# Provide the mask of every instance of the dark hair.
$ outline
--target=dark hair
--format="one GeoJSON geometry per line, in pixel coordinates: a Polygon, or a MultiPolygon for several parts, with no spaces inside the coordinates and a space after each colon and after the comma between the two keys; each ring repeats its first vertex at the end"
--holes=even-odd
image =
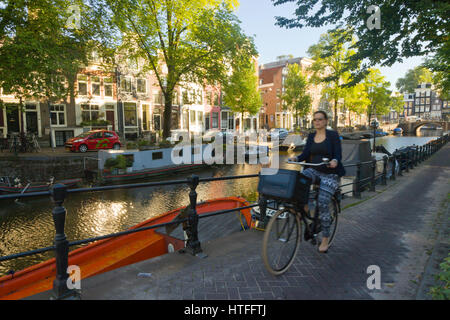
{"type": "Polygon", "coordinates": [[[322,110],[317,110],[319,111],[314,112],[313,116],[318,113],[324,114],[323,115],[326,120],[328,120],[328,117],[326,112],[322,110]]]}

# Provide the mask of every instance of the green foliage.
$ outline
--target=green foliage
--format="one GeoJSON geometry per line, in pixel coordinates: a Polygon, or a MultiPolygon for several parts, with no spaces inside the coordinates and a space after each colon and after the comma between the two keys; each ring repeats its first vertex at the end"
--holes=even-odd
{"type": "Polygon", "coordinates": [[[398,98],[392,101],[391,95],[391,91],[387,88],[391,87],[389,81],[385,81],[385,77],[381,75],[380,69],[368,69],[369,72],[364,79],[362,83],[363,87],[368,99],[370,102],[366,110],[369,120],[373,114],[382,115],[386,114],[390,111],[394,104],[398,103],[398,98]]]}
{"type": "Polygon", "coordinates": [[[167,140],[163,140],[159,143],[159,147],[162,148],[169,148],[173,146],[171,142],[167,140]]]}
{"type": "Polygon", "coordinates": [[[430,287],[430,293],[432,296],[433,300],[450,300],[450,253],[440,265],[441,272],[434,277],[436,281],[440,282],[440,284],[436,286],[430,287]]]}
{"type": "Polygon", "coordinates": [[[84,121],[79,124],[82,126],[105,126],[110,125],[110,121],[106,120],[101,120],[100,119],[96,120],[84,121]]]}
{"type": "Polygon", "coordinates": [[[104,167],[107,168],[112,168],[116,166],[117,164],[118,166],[118,161],[117,157],[113,157],[115,158],[108,158],[105,162],[104,167]]]}
{"type": "Polygon", "coordinates": [[[306,77],[302,72],[301,68],[299,64],[292,64],[287,66],[288,70],[287,75],[284,83],[284,87],[285,91],[280,97],[283,103],[283,106],[295,114],[296,125],[299,123],[299,117],[304,117],[310,112],[312,100],[311,96],[307,92],[309,86],[308,81],[306,77]]]}
{"type": "Polygon", "coordinates": [[[131,167],[132,165],[132,159],[130,164],[128,159],[123,155],[117,155],[116,157],[112,158],[108,158],[105,162],[104,167],[110,169],[115,169],[113,168],[120,169],[126,169],[127,166],[131,167]]]}
{"type": "Polygon", "coordinates": [[[97,23],[98,19],[92,15],[92,10],[81,0],[68,1],[58,0],[12,1],[5,0],[0,7],[0,72],[1,86],[6,90],[13,93],[21,102],[28,98],[42,98],[53,101],[67,98],[74,95],[74,81],[81,66],[86,64],[88,55],[93,46],[93,39],[98,30],[102,30],[97,23]],[[69,29],[66,24],[71,18],[73,14],[69,9],[69,5],[77,5],[80,9],[81,19],[79,28],[69,29]]]}
{"type": "Polygon", "coordinates": [[[242,58],[234,64],[232,68],[233,70],[229,79],[223,83],[223,91],[224,95],[223,100],[225,105],[231,108],[233,112],[241,113],[241,120],[240,129],[243,130],[243,117],[244,113],[249,113],[250,115],[254,115],[258,112],[262,105],[262,101],[258,86],[258,76],[255,69],[253,58],[242,58]]]}
{"type": "MultiPolygon", "coordinates": [[[[412,1],[408,0],[392,1],[354,0],[304,0],[296,1],[292,18],[277,17],[277,25],[288,28],[321,27],[327,25],[348,26],[352,27],[358,39],[353,47],[357,50],[355,61],[369,60],[361,69],[353,74],[357,84],[364,76],[368,68],[375,65],[390,66],[396,62],[402,62],[403,58],[414,56],[420,56],[442,50],[441,54],[444,59],[434,60],[437,68],[449,66],[448,37],[450,33],[450,24],[447,23],[450,9],[450,1],[412,1]],[[380,9],[381,28],[369,30],[367,23],[373,13],[367,13],[370,5],[378,5],[380,9]]],[[[273,0],[274,5],[291,4],[292,0],[273,0]]],[[[450,71],[441,75],[449,81],[450,71]]],[[[435,68],[429,68],[435,73],[435,68]]]]}
{"type": "Polygon", "coordinates": [[[126,144],[126,149],[130,150],[135,149],[137,148],[137,144],[134,142],[128,141],[126,144]]]}
{"type": "Polygon", "coordinates": [[[223,82],[227,76],[228,66],[233,65],[242,53],[248,56],[255,55],[256,51],[252,39],[244,35],[239,25],[239,21],[233,13],[238,4],[238,0],[172,0],[160,1],[138,0],[133,1],[125,0],[97,0],[104,3],[104,7],[113,14],[106,15],[117,30],[113,35],[122,34],[120,50],[129,57],[142,58],[146,60],[143,71],[153,71],[158,81],[165,99],[163,123],[163,137],[168,138],[170,134],[171,117],[173,93],[176,86],[186,82],[196,82],[202,85],[206,83],[215,84],[223,82]],[[163,64],[168,68],[163,71],[163,64]]]}
{"type": "Polygon", "coordinates": [[[328,31],[326,34],[321,35],[319,42],[308,49],[308,54],[315,61],[311,67],[313,72],[312,81],[318,84],[323,84],[324,88],[322,91],[328,101],[334,101],[334,115],[333,128],[337,131],[338,109],[338,100],[345,96],[344,89],[354,84],[345,82],[350,78],[349,65],[353,68],[359,66],[359,62],[355,57],[355,51],[350,47],[355,41],[351,29],[338,29],[328,31]]]}
{"type": "Polygon", "coordinates": [[[416,67],[416,68],[408,70],[403,78],[399,78],[396,83],[397,89],[402,93],[411,93],[416,89],[418,84],[425,82],[426,83],[430,83],[434,80],[432,74],[430,70],[421,66],[416,67]]]}
{"type": "Polygon", "coordinates": [[[430,69],[433,73],[433,82],[442,99],[449,100],[450,98],[450,41],[446,41],[441,47],[437,49],[435,55],[425,61],[424,66],[430,69]]]}

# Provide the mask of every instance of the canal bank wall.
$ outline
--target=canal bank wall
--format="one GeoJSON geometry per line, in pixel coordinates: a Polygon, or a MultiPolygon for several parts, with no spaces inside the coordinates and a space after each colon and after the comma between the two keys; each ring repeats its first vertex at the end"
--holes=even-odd
{"type": "MultiPolygon", "coordinates": [[[[84,171],[85,161],[83,157],[76,156],[72,157],[65,156],[63,157],[53,156],[17,157],[2,157],[0,160],[0,176],[3,177],[18,178],[22,181],[48,181],[52,177],[58,180],[77,178],[84,178],[84,171]]],[[[86,161],[86,167],[92,167],[92,164],[86,161]]]]}

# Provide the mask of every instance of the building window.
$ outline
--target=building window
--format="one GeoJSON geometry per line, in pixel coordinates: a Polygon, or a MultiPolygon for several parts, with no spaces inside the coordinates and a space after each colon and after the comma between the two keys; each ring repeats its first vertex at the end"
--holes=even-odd
{"type": "Polygon", "coordinates": [[[137,108],[135,103],[124,103],[124,116],[125,126],[133,126],[133,127],[137,126],[137,108]]]}
{"type": "Polygon", "coordinates": [[[131,77],[122,77],[121,80],[121,89],[125,92],[131,92],[132,90],[132,83],[131,85],[132,80],[131,77]]]}
{"type": "Polygon", "coordinates": [[[212,112],[212,128],[218,128],[219,118],[219,113],[217,112],[212,112]]]}
{"type": "Polygon", "coordinates": [[[140,93],[145,93],[147,92],[146,87],[146,79],[137,79],[137,92],[140,93]]]}
{"type": "Polygon", "coordinates": [[[153,94],[153,100],[155,104],[163,105],[164,104],[163,100],[164,101],[162,93],[158,93],[160,92],[153,94]]]}
{"type": "Polygon", "coordinates": [[[91,77],[91,83],[92,95],[95,96],[100,96],[100,78],[97,76],[96,76],[91,77]]]}
{"type": "Polygon", "coordinates": [[[172,104],[175,105],[179,105],[179,101],[178,92],[176,91],[173,92],[173,97],[172,104]]]}
{"type": "Polygon", "coordinates": [[[203,126],[203,112],[201,111],[197,111],[197,115],[199,124],[202,128],[203,126]]]}
{"type": "Polygon", "coordinates": [[[50,107],[50,111],[51,125],[56,126],[63,126],[66,124],[65,115],[65,105],[51,105],[50,107]]]}
{"type": "Polygon", "coordinates": [[[105,97],[112,97],[113,95],[113,79],[110,77],[103,79],[104,83],[104,93],[105,97]]]}
{"type": "Polygon", "coordinates": [[[87,95],[87,76],[85,75],[78,75],[78,95],[85,96],[87,95]]]}
{"type": "Polygon", "coordinates": [[[86,122],[98,120],[99,116],[99,106],[97,105],[82,104],[81,106],[82,114],[82,122],[86,122]]]}
{"type": "Polygon", "coordinates": [[[222,112],[221,115],[221,127],[222,129],[226,129],[228,126],[228,112],[222,112]]]}
{"type": "Polygon", "coordinates": [[[195,124],[196,120],[196,114],[194,110],[190,110],[190,122],[191,124],[195,124]]]}

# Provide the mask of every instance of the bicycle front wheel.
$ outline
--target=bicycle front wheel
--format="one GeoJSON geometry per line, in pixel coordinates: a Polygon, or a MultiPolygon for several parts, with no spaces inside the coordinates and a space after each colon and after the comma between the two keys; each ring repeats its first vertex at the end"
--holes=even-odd
{"type": "Polygon", "coordinates": [[[301,238],[301,223],[298,215],[287,209],[281,209],[276,212],[270,220],[266,228],[263,241],[262,254],[263,260],[266,267],[269,272],[274,275],[280,275],[287,271],[293,262],[299,247],[301,238]]]}

